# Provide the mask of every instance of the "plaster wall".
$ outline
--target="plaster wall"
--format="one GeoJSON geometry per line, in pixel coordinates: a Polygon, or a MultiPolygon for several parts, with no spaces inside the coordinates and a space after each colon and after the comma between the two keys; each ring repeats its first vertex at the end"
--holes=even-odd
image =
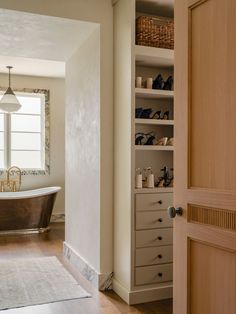
{"type": "Polygon", "coordinates": [[[66,242],[91,266],[99,273],[100,271],[100,144],[100,54],[100,32],[98,28],[73,55],[68,61],[66,65],[66,190],[70,192],[66,196],[66,242]]]}

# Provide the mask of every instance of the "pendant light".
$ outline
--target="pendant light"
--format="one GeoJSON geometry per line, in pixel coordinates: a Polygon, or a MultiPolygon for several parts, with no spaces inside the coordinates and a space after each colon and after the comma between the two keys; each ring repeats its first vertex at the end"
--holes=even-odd
{"type": "Polygon", "coordinates": [[[15,95],[12,89],[11,88],[11,81],[10,72],[13,67],[11,66],[7,66],[6,68],[8,69],[9,75],[9,86],[2,98],[1,97],[0,104],[0,110],[1,110],[7,113],[10,113],[18,111],[21,107],[21,105],[15,95]]]}

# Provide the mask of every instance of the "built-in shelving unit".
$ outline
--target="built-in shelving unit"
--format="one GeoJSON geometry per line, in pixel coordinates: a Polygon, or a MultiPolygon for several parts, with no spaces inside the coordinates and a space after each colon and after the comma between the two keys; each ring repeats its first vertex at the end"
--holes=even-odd
{"type": "MultiPolygon", "coordinates": [[[[145,277],[151,269],[140,258],[140,237],[150,237],[149,229],[151,228],[154,233],[154,238],[149,240],[153,243],[147,242],[141,242],[144,249],[144,255],[148,247],[148,254],[152,255],[159,251],[159,249],[164,250],[163,256],[172,249],[169,243],[155,241],[155,234],[159,235],[159,230],[164,230],[171,238],[172,232],[172,223],[166,213],[167,207],[172,205],[173,199],[173,183],[168,187],[162,187],[163,185],[151,188],[134,188],[134,196],[133,221],[134,226],[133,233],[133,247],[132,249],[135,253],[133,267],[134,289],[136,288],[135,283],[151,284],[155,283],[155,287],[150,288],[150,295],[154,289],[156,294],[156,299],[171,297],[172,263],[171,257],[166,263],[158,263],[154,260],[148,260],[148,265],[151,265],[153,274],[148,281],[145,277]],[[165,285],[162,280],[151,279],[156,277],[158,272],[164,279],[165,285]],[[162,270],[162,266],[168,270],[164,272],[162,270]],[[155,223],[159,218],[160,224],[155,223]],[[138,276],[138,281],[135,280],[138,276]]],[[[173,106],[174,90],[168,90],[148,89],[144,87],[142,88],[135,88],[134,92],[135,96],[135,108],[143,109],[152,109],[151,117],[158,112],[159,119],[153,119],[135,118],[134,121],[135,134],[139,136],[143,133],[145,138],[149,134],[154,135],[158,141],[161,137],[174,137],[173,130],[174,123],[173,106]],[[164,118],[164,112],[168,112],[168,119],[164,118]]],[[[162,75],[164,79],[173,74],[174,54],[174,50],[139,46],[135,45],[135,75],[145,78],[155,78],[158,74],[162,75]]],[[[142,171],[144,181],[147,174],[146,170],[151,168],[154,175],[154,182],[157,186],[164,167],[173,168],[173,158],[174,146],[164,146],[156,145],[155,140],[153,145],[133,145],[134,155],[133,174],[137,168],[138,172],[142,171]]]]}
{"type": "MultiPolygon", "coordinates": [[[[168,234],[168,238],[172,238],[172,224],[167,215],[167,207],[172,205],[173,199],[173,180],[169,186],[164,187],[164,181],[160,182],[164,166],[168,167],[172,176],[174,146],[165,146],[155,145],[159,139],[166,137],[170,140],[174,135],[174,94],[174,90],[152,89],[145,88],[146,84],[141,84],[142,88],[135,88],[135,77],[142,77],[144,82],[147,78],[156,78],[159,73],[166,79],[173,74],[174,66],[174,50],[140,46],[135,45],[135,18],[146,13],[156,15],[160,14],[159,7],[157,12],[155,0],[118,0],[114,8],[114,47],[115,55],[114,59],[115,67],[114,71],[115,77],[115,154],[114,225],[114,269],[113,288],[115,292],[129,304],[135,304],[168,298],[172,298],[172,248],[170,242],[166,242],[165,238],[157,241],[158,234],[161,230],[168,234]],[[144,178],[150,166],[154,175],[154,187],[147,188],[147,180],[140,189],[135,182],[136,169],[141,169],[144,178]],[[135,136],[143,132],[145,142],[151,134],[155,135],[154,145],[135,145],[135,136]],[[158,112],[159,119],[145,118],[135,118],[136,108],[143,109],[152,109],[150,117],[158,112]],[[152,258],[154,254],[167,254],[168,258],[157,260],[152,258]],[[143,258],[145,254],[145,263],[143,258]]],[[[171,12],[168,7],[167,12],[171,12]]]]}

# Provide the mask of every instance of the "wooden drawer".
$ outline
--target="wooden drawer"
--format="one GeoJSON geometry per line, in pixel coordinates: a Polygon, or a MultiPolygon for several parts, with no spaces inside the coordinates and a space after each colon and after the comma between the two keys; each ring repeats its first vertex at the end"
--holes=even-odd
{"type": "Polygon", "coordinates": [[[135,260],[136,262],[136,266],[142,266],[160,264],[171,263],[173,260],[173,246],[159,246],[161,247],[145,248],[136,249],[136,256],[135,260]]]}
{"type": "Polygon", "coordinates": [[[166,245],[171,245],[173,241],[173,229],[171,228],[165,228],[167,229],[162,229],[146,230],[136,231],[136,246],[137,248],[142,247],[148,247],[166,245]]]}
{"type": "Polygon", "coordinates": [[[157,283],[172,281],[173,275],[173,264],[166,264],[162,265],[150,266],[140,267],[136,267],[135,274],[135,279],[136,285],[141,285],[157,283]]]}
{"type": "Polygon", "coordinates": [[[145,229],[161,228],[165,228],[172,227],[173,223],[173,220],[169,218],[169,217],[166,210],[164,211],[144,212],[137,212],[136,215],[136,230],[145,229]]]}
{"type": "Polygon", "coordinates": [[[136,194],[136,211],[139,211],[164,210],[166,209],[173,204],[173,193],[153,193],[151,194],[136,194]]]}

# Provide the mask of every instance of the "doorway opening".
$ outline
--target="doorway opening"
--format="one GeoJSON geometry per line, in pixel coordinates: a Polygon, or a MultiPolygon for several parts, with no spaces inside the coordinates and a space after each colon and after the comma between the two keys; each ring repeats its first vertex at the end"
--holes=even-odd
{"type": "Polygon", "coordinates": [[[10,10],[0,9],[0,25],[4,26],[0,35],[0,87],[4,90],[8,83],[5,66],[13,65],[12,78],[12,87],[16,94],[26,98],[39,92],[48,91],[48,103],[38,109],[44,118],[39,117],[39,112],[34,112],[25,105],[23,112],[14,114],[18,131],[13,128],[13,123],[10,128],[6,129],[4,113],[0,112],[1,125],[0,132],[2,136],[0,141],[1,171],[2,179],[5,175],[5,166],[6,150],[10,156],[9,160],[15,161],[22,171],[22,179],[21,190],[32,190],[38,188],[53,186],[58,186],[62,188],[57,197],[52,215],[52,222],[65,221],[65,241],[77,249],[81,254],[87,256],[88,262],[98,259],[99,243],[93,243],[94,236],[99,240],[100,223],[99,219],[100,201],[100,67],[100,25],[95,23],[10,10]],[[91,219],[93,224],[92,233],[95,233],[92,238],[86,224],[89,220],[91,227],[91,219]],[[36,155],[42,157],[39,162],[35,165],[36,155]],[[5,139],[6,135],[11,139],[7,143],[5,139]],[[14,139],[17,132],[18,140],[14,139]]]}

